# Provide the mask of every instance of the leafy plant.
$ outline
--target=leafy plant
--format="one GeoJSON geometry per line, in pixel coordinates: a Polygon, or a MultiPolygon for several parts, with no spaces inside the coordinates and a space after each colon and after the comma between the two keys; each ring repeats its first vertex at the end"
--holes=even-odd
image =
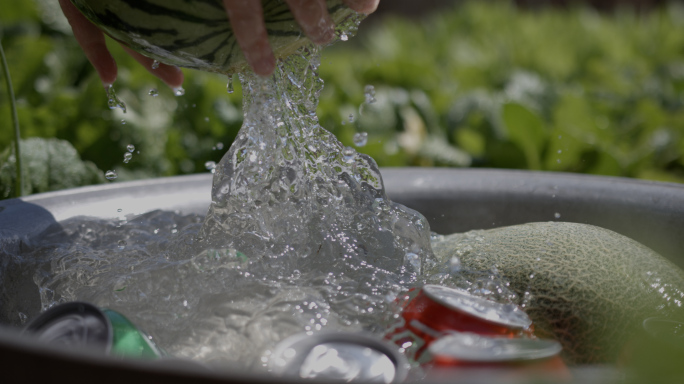
{"type": "MultiPolygon", "coordinates": [[[[391,17],[365,23],[355,39],[324,49],[320,72],[326,83],[318,112],[320,123],[352,147],[355,132],[368,132],[368,144],[357,149],[374,157],[380,166],[466,166],[533,169],[621,176],[680,182],[684,181],[684,50],[684,8],[676,2],[641,16],[625,10],[603,15],[587,8],[523,11],[508,2],[470,2],[419,20],[391,17]],[[377,103],[365,103],[365,85],[374,85],[377,103]]],[[[203,172],[207,161],[219,161],[242,124],[240,86],[233,95],[226,92],[227,78],[186,70],[185,96],[178,97],[138,65],[115,43],[109,45],[121,70],[115,88],[128,107],[128,113],[107,109],[105,95],[94,71],[75,42],[54,1],[19,2],[0,14],[3,41],[17,96],[17,114],[25,137],[56,138],[70,142],[84,160],[93,162],[100,170],[116,169],[120,180],[203,172]],[[136,148],[129,164],[123,161],[129,144],[136,148]],[[158,96],[149,95],[151,88],[158,90],[158,96]]],[[[0,92],[0,148],[8,148],[13,140],[8,101],[0,92]]]]}

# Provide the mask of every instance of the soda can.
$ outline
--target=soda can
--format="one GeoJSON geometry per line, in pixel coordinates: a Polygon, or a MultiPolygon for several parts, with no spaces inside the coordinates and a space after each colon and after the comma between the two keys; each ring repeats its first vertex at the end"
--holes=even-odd
{"type": "Polygon", "coordinates": [[[388,384],[402,382],[408,373],[408,363],[403,355],[399,353],[396,347],[370,335],[338,332],[323,332],[312,335],[301,334],[290,337],[278,344],[269,358],[268,366],[270,371],[279,376],[307,379],[372,382],[388,384]]]}
{"type": "Polygon", "coordinates": [[[498,368],[500,373],[510,376],[530,377],[535,375],[567,380],[571,377],[570,372],[559,355],[563,348],[558,341],[533,338],[513,338],[482,336],[472,333],[453,332],[435,341],[427,349],[428,363],[424,365],[429,370],[428,377],[435,379],[442,377],[452,377],[455,371],[463,372],[468,369],[485,369],[491,372],[498,368]]]}
{"type": "Polygon", "coordinates": [[[92,351],[99,351],[105,354],[118,357],[145,358],[157,359],[162,357],[162,352],[150,339],[146,334],[139,329],[123,315],[110,309],[101,309],[91,304],[83,302],[69,302],[51,308],[29,323],[23,332],[29,334],[46,343],[60,345],[69,348],[87,348],[92,351]]]}
{"type": "Polygon", "coordinates": [[[403,348],[407,356],[419,362],[422,354],[430,343],[448,333],[455,332],[467,332],[483,335],[514,338],[514,337],[531,336],[533,332],[532,322],[528,315],[518,306],[514,304],[504,304],[473,295],[464,290],[435,285],[424,285],[416,296],[405,303],[398,322],[387,332],[386,338],[403,348]]]}

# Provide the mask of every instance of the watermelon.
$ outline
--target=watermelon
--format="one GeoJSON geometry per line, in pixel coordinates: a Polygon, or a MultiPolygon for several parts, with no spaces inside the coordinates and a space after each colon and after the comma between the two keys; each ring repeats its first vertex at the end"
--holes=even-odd
{"type": "MultiPolygon", "coordinates": [[[[74,5],[91,21],[111,37],[146,56],[166,64],[212,72],[227,74],[238,72],[247,66],[246,60],[236,41],[221,0],[71,0],[74,5]]],[[[269,36],[270,43],[277,57],[287,56],[309,42],[291,13],[287,4],[281,0],[262,0],[265,22],[269,36]]],[[[353,27],[359,21],[361,16],[343,4],[341,0],[328,0],[327,4],[329,13],[336,25],[349,25],[353,27]]]]}

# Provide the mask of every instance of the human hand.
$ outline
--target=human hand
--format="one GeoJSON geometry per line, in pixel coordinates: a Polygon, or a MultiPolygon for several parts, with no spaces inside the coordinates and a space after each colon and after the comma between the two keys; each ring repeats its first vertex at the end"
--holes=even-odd
{"type": "MultiPolygon", "coordinates": [[[[70,0],[59,0],[60,5],[73,30],[75,38],[83,50],[88,59],[95,68],[104,86],[113,84],[117,76],[117,67],[115,61],[109,52],[106,46],[104,34],[100,29],[93,24],[72,4],[70,0]]],[[[137,61],[151,73],[163,81],[172,88],[177,88],[181,86],[183,82],[183,74],[178,67],[161,64],[156,68],[153,68],[154,60],[146,57],[122,45],[125,50],[137,61]]]]}
{"type": "MultiPolygon", "coordinates": [[[[223,0],[224,5],[238,43],[243,52],[248,63],[257,74],[264,76],[271,74],[275,67],[275,58],[269,43],[261,3],[257,0],[223,0]]],[[[93,24],[68,0],[59,0],[60,5],[73,30],[75,38],[94,67],[105,86],[113,84],[117,75],[117,66],[106,46],[103,32],[93,24]]],[[[303,31],[315,43],[320,45],[330,42],[334,37],[334,25],[327,11],[325,0],[285,0],[303,31]]],[[[123,46],[130,55],[151,73],[173,88],[181,87],[184,75],[178,67],[161,64],[153,69],[154,60],[123,46]]],[[[349,7],[358,12],[367,14],[375,11],[380,0],[343,0],[349,7]]]]}
{"type": "MultiPolygon", "coordinates": [[[[275,58],[268,41],[268,37],[264,20],[261,1],[247,0],[223,0],[224,5],[231,23],[237,41],[245,56],[247,62],[258,75],[265,76],[270,75],[275,68],[275,58]]],[[[298,23],[304,32],[315,44],[321,45],[331,42],[334,37],[334,24],[328,13],[325,0],[285,0],[298,23]]],[[[356,12],[368,14],[375,11],[380,0],[344,0],[344,3],[356,12]]]]}

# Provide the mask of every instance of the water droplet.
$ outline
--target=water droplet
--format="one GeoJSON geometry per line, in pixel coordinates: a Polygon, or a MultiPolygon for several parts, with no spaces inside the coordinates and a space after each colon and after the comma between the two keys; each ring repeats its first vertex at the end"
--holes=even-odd
{"type": "Polygon", "coordinates": [[[559,154],[563,153],[561,152],[563,151],[559,149],[557,152],[559,154]]]}
{"type": "Polygon", "coordinates": [[[349,147],[345,147],[342,152],[344,162],[349,163],[353,162],[356,155],[356,151],[353,148],[349,147]]]}
{"type": "Polygon", "coordinates": [[[555,161],[559,164],[562,162],[560,161],[562,160],[558,159],[555,161]]]}
{"type": "Polygon", "coordinates": [[[105,174],[105,178],[109,180],[113,180],[117,178],[118,177],[116,171],[112,170],[107,170],[105,174]]]}
{"type": "Polygon", "coordinates": [[[121,212],[124,210],[122,208],[118,208],[117,211],[117,212],[121,212]]]}
{"type": "Polygon", "coordinates": [[[19,312],[18,314],[21,324],[23,324],[27,321],[28,317],[27,315],[22,312],[19,312]]]}
{"type": "Polygon", "coordinates": [[[349,117],[349,122],[352,123],[354,122],[355,118],[353,114],[350,114],[349,117]]]}
{"type": "Polygon", "coordinates": [[[555,218],[558,219],[562,216],[561,215],[560,213],[556,212],[554,215],[555,218]]]}
{"type": "Polygon", "coordinates": [[[224,144],[222,142],[218,142],[216,145],[216,147],[218,150],[222,150],[224,148],[224,144]]]}
{"type": "Polygon", "coordinates": [[[348,41],[349,38],[347,34],[346,33],[342,33],[340,36],[340,39],[343,41],[348,41]]]}
{"type": "Polygon", "coordinates": [[[213,161],[206,161],[204,165],[207,170],[214,171],[216,167],[216,163],[213,161]]]}
{"type": "Polygon", "coordinates": [[[370,104],[374,103],[378,100],[375,99],[375,89],[373,85],[366,85],[364,89],[365,101],[365,103],[370,104]]]}
{"type": "Polygon", "coordinates": [[[205,117],[204,120],[205,122],[209,122],[210,121],[209,117],[205,117]]]}
{"type": "Polygon", "coordinates": [[[233,78],[231,74],[228,79],[227,85],[226,90],[227,88],[227,93],[231,94],[234,93],[233,78]]]}
{"type": "Polygon", "coordinates": [[[122,125],[125,125],[126,124],[126,120],[124,119],[122,119],[121,122],[122,125]]]}
{"type": "Polygon", "coordinates": [[[358,147],[362,147],[366,145],[367,143],[368,138],[368,134],[365,132],[359,132],[354,135],[353,139],[354,145],[358,147]]]}
{"type": "Polygon", "coordinates": [[[172,89],[175,96],[182,96],[186,93],[185,92],[184,88],[180,87],[172,89]]]}
{"type": "Polygon", "coordinates": [[[109,85],[105,87],[106,94],[108,99],[108,106],[110,109],[114,109],[118,108],[122,110],[124,114],[125,112],[126,114],[126,104],[120,100],[117,96],[115,91],[112,85],[109,85]]]}
{"type": "Polygon", "coordinates": [[[156,60],[154,60],[151,66],[152,69],[158,69],[160,65],[160,62],[156,60]]]}
{"type": "Polygon", "coordinates": [[[153,97],[157,97],[158,95],[159,94],[157,89],[153,88],[149,90],[148,94],[153,97]]]}
{"type": "Polygon", "coordinates": [[[124,155],[124,163],[129,163],[133,156],[131,152],[126,152],[124,155]]]}
{"type": "Polygon", "coordinates": [[[117,244],[118,244],[118,248],[122,250],[126,247],[127,243],[125,240],[119,240],[117,244]]]}

